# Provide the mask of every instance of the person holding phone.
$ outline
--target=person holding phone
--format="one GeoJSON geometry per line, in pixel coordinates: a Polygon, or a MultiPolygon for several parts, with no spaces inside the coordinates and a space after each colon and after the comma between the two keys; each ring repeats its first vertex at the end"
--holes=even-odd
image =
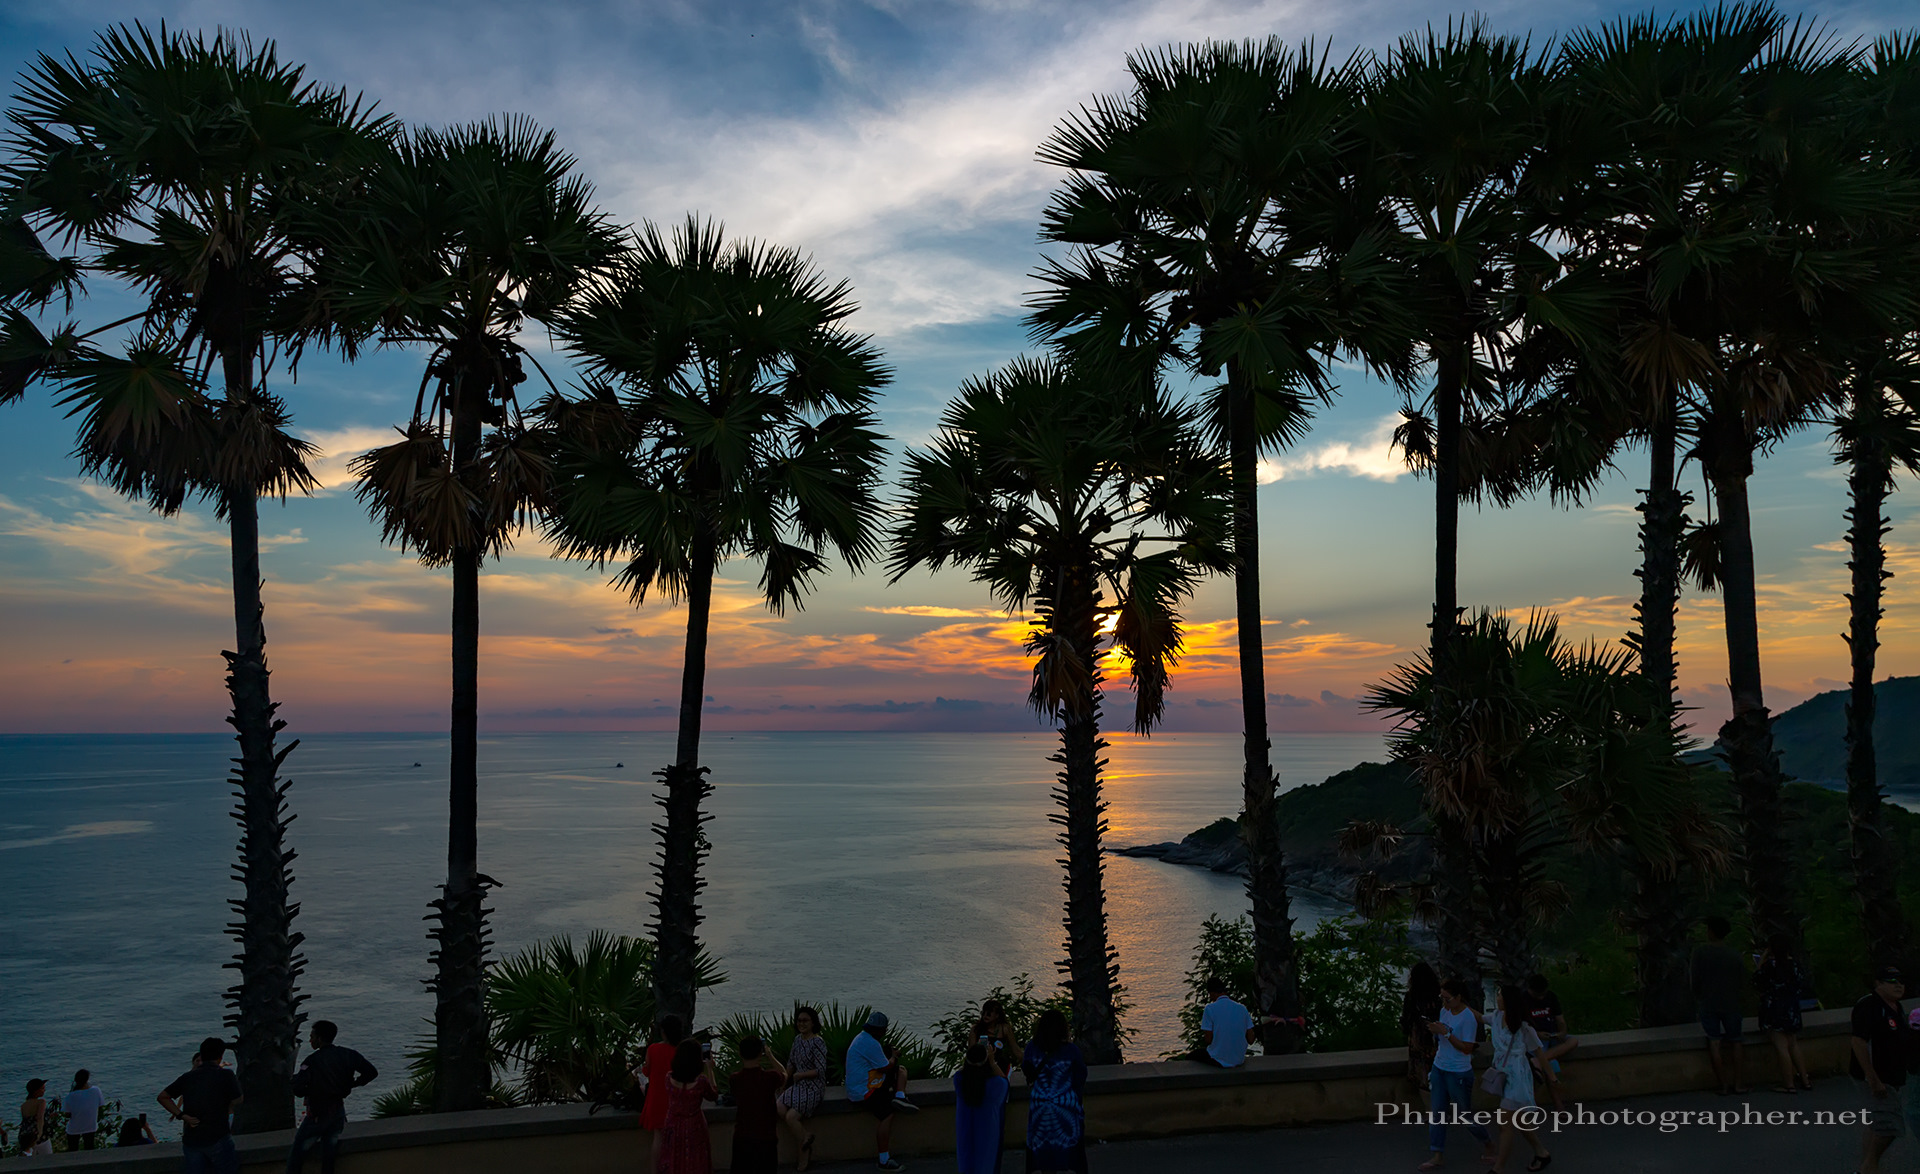
{"type": "Polygon", "coordinates": [[[987,1045],[994,1063],[1004,1076],[1018,1064],[1023,1047],[1006,1016],[1003,1004],[998,999],[989,999],[981,1004],[981,1011],[973,1032],[974,1042],[987,1045]]]}
{"type": "Polygon", "coordinates": [[[758,1036],[748,1036],[739,1040],[737,1046],[741,1066],[730,1076],[730,1091],[734,1099],[735,1115],[730,1174],[774,1174],[778,1165],[779,1092],[787,1082],[787,1072],[758,1036]]]}
{"type": "Polygon", "coordinates": [[[713,1174],[709,1132],[704,1113],[704,1103],[718,1099],[717,1078],[712,1065],[711,1044],[689,1039],[678,1045],[669,1073],[666,1118],[657,1137],[655,1149],[655,1174],[713,1174]]]}
{"type": "MultiPolygon", "coordinates": [[[[1436,1053],[1429,1079],[1430,1091],[1429,1158],[1417,1168],[1426,1172],[1441,1169],[1447,1137],[1446,1119],[1455,1105],[1465,1112],[1472,1112],[1472,1060],[1481,1032],[1481,1014],[1469,1004],[1471,989],[1462,979],[1451,978],[1442,983],[1439,1018],[1425,1026],[1436,1039],[1436,1053]]],[[[1484,1126],[1470,1123],[1466,1129],[1481,1144],[1484,1158],[1490,1160],[1497,1154],[1492,1137],[1484,1126]]]]}

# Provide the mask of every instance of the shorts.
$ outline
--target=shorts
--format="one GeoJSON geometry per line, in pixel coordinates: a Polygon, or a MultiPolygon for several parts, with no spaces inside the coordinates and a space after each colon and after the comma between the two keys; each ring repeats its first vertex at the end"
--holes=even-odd
{"type": "Polygon", "coordinates": [[[1869,1116],[1868,1129],[1874,1136],[1897,1140],[1907,1134],[1905,1107],[1905,1088],[1891,1086],[1883,1097],[1872,1094],[1865,1080],[1856,1080],[1855,1083],[1865,1099],[1869,1116]]]}
{"type": "Polygon", "coordinates": [[[1743,1016],[1737,1011],[1712,1011],[1702,1010],[1699,1016],[1699,1022],[1708,1039],[1728,1043],[1741,1043],[1743,1016]]]}
{"type": "Polygon", "coordinates": [[[886,1087],[869,1093],[861,1102],[861,1108],[877,1120],[888,1120],[895,1112],[893,1092],[886,1087]]]}

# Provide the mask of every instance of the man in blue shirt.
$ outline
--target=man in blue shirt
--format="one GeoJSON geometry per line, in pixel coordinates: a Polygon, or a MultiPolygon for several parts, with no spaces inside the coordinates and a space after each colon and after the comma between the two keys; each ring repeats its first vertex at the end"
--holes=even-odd
{"type": "Polygon", "coordinates": [[[884,1044],[889,1021],[884,1014],[876,1011],[870,1014],[861,1033],[855,1036],[845,1057],[846,1093],[849,1101],[859,1104],[876,1119],[876,1142],[879,1170],[900,1171],[906,1168],[892,1159],[890,1152],[891,1119],[896,1112],[917,1112],[919,1108],[906,1097],[907,1074],[896,1049],[884,1044]]]}
{"type": "Polygon", "coordinates": [[[1234,1068],[1244,1064],[1255,1033],[1253,1017],[1246,1007],[1229,996],[1225,982],[1217,976],[1207,979],[1206,987],[1211,1000],[1203,1010],[1200,1025],[1201,1048],[1194,1053],[1194,1059],[1221,1068],[1234,1068]]]}

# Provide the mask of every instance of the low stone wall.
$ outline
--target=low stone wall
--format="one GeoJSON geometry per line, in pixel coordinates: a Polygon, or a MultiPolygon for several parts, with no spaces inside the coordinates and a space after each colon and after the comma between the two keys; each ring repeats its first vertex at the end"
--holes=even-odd
{"type": "MultiPolygon", "coordinates": [[[[1404,1050],[1396,1049],[1252,1059],[1244,1068],[1224,1072],[1183,1060],[1091,1068],[1086,1091],[1089,1136],[1108,1141],[1375,1118],[1378,1103],[1418,1100],[1407,1080],[1404,1050]]],[[[569,1105],[351,1122],[339,1168],[342,1174],[517,1174],[530,1170],[564,1170],[587,1174],[637,1174],[643,1149],[635,1115],[569,1105]]],[[[1590,1102],[1709,1088],[1713,1082],[1706,1047],[1696,1026],[1599,1033],[1586,1037],[1562,1067],[1568,1099],[1590,1102]]],[[[893,1151],[906,1158],[952,1151],[955,1097],[949,1081],[915,1081],[909,1091],[923,1111],[895,1117],[893,1151]]],[[[65,1169],[132,1174],[159,1174],[179,1169],[178,1147],[172,1145],[0,1162],[0,1171],[65,1169]]],[[[812,1123],[817,1161],[871,1159],[873,1122],[833,1091],[812,1123]]],[[[1846,1010],[1809,1013],[1801,1045],[1816,1076],[1830,1078],[1844,1072],[1850,1045],[1846,1010]]],[[[264,1174],[282,1169],[290,1132],[247,1135],[238,1142],[246,1174],[264,1174]]],[[[1773,1050],[1764,1036],[1749,1036],[1745,1082],[1762,1088],[1778,1081],[1773,1050]]],[[[733,1111],[709,1110],[716,1168],[728,1166],[733,1111]]],[[[1024,1091],[1017,1082],[1004,1136],[1009,1148],[1018,1148],[1024,1133],[1024,1091]]]]}

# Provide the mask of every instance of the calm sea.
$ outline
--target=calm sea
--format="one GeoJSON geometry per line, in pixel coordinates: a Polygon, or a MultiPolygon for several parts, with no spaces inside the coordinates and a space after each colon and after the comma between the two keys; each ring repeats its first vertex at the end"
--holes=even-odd
{"type": "MultiPolygon", "coordinates": [[[[702,1023],[745,1009],[783,1009],[795,998],[874,1004],[914,1031],[1019,973],[1051,983],[1061,954],[1062,872],[1050,822],[1053,738],[1043,735],[781,733],[711,736],[704,753],[715,783],[703,935],[731,978],[700,1001],[702,1023]]],[[[58,1091],[82,1065],[111,1096],[146,1107],[206,1034],[219,1032],[231,945],[224,933],[235,839],[224,775],[233,742],[221,736],[0,737],[0,992],[0,1093],[41,1075],[58,1091]]],[[[382,1069],[376,1092],[402,1078],[405,1052],[431,1016],[423,916],[444,869],[445,739],[430,736],[332,735],[307,737],[289,760],[299,929],[305,934],[307,1012],[342,1024],[342,1038],[382,1069]]],[[[535,734],[488,737],[481,742],[481,869],[500,880],[492,923],[501,953],[559,933],[645,933],[657,811],[652,770],[671,755],[669,734],[535,734]]],[[[1147,860],[1108,858],[1107,895],[1140,1058],[1154,1058],[1175,1044],[1181,980],[1199,923],[1210,914],[1238,915],[1247,907],[1240,880],[1147,860]]],[[[1239,738],[1230,734],[1114,738],[1106,780],[1112,845],[1175,839],[1239,807],[1239,738]]],[[[1384,752],[1377,735],[1315,735],[1278,738],[1274,753],[1283,788],[1306,784],[1384,752]]],[[[1296,912],[1307,925],[1330,910],[1303,898],[1296,912]]]]}

